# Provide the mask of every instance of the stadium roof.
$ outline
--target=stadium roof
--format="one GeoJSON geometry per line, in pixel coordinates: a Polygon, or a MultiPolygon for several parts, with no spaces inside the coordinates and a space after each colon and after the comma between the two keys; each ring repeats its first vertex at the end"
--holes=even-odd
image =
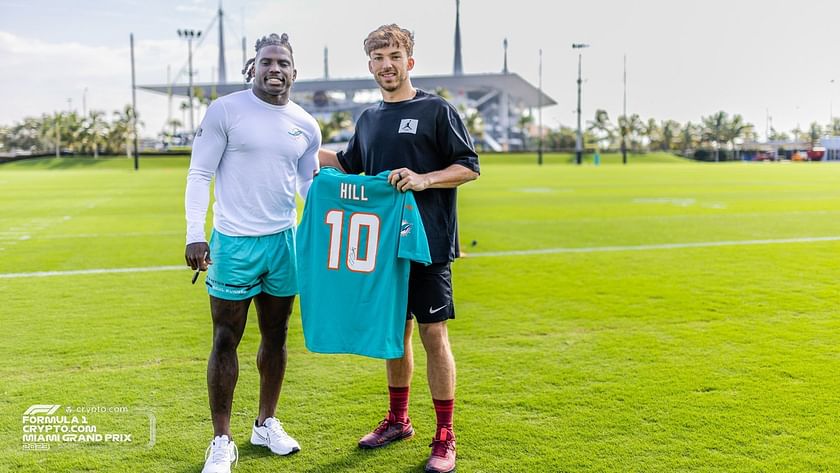
{"type": "MultiPolygon", "coordinates": [[[[539,90],[517,74],[513,73],[487,73],[477,74],[422,76],[411,76],[413,86],[430,91],[442,87],[454,94],[478,90],[502,90],[510,94],[511,98],[521,102],[522,107],[536,107],[540,105],[539,90]]],[[[355,79],[332,79],[298,80],[293,84],[293,94],[323,91],[335,91],[349,93],[362,90],[379,89],[373,78],[357,78],[355,79]]],[[[242,83],[225,83],[219,84],[203,83],[193,85],[203,89],[205,96],[209,96],[214,88],[218,97],[250,87],[242,83]]],[[[170,93],[170,85],[139,85],[139,89],[165,94],[170,93]]],[[[188,85],[172,85],[171,94],[179,96],[188,96],[188,85]]],[[[542,91],[542,106],[549,106],[558,103],[542,91]]]]}

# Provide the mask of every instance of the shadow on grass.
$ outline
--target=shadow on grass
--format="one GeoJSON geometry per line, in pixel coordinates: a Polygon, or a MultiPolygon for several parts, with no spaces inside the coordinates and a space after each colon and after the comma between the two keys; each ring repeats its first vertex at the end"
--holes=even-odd
{"type": "MultiPolygon", "coordinates": [[[[537,165],[537,152],[512,152],[510,153],[479,153],[481,164],[499,163],[508,164],[537,165]]],[[[649,153],[628,153],[628,165],[643,164],[661,164],[693,162],[693,161],[670,153],[662,152],[653,152],[649,153]]],[[[546,152],[543,156],[543,165],[576,165],[576,157],[574,153],[546,152]]],[[[600,165],[606,165],[610,166],[623,164],[621,153],[607,152],[600,155],[600,165]]],[[[582,165],[594,166],[594,154],[585,152],[582,158],[582,165]]]]}
{"type": "MultiPolygon", "coordinates": [[[[344,452],[336,452],[334,460],[328,463],[320,463],[311,465],[308,469],[300,470],[304,472],[316,473],[347,471],[362,471],[362,464],[378,455],[377,450],[352,449],[344,452]]],[[[278,457],[263,447],[255,446],[246,441],[239,446],[239,462],[264,461],[273,461],[278,457]]],[[[424,471],[425,458],[416,465],[395,471],[401,471],[405,473],[419,473],[424,471]]],[[[202,461],[193,466],[179,470],[183,473],[199,473],[204,466],[202,461]]],[[[282,466],[278,464],[278,471],[283,470],[282,466]]],[[[301,453],[294,453],[295,457],[301,453]]]]}
{"type": "Polygon", "coordinates": [[[127,166],[131,165],[131,160],[123,157],[117,158],[110,157],[106,158],[90,158],[64,157],[54,158],[40,158],[16,161],[11,163],[9,167],[53,169],[88,168],[105,165],[125,164],[127,166]]]}
{"type": "MultiPolygon", "coordinates": [[[[0,164],[0,170],[5,169],[49,170],[78,169],[134,170],[134,158],[122,156],[111,156],[95,158],[91,156],[76,156],[74,157],[62,157],[58,158],[52,157],[26,159],[0,164]]],[[[139,162],[140,170],[153,169],[184,169],[189,165],[190,155],[145,156],[141,155],[139,162]]]]}

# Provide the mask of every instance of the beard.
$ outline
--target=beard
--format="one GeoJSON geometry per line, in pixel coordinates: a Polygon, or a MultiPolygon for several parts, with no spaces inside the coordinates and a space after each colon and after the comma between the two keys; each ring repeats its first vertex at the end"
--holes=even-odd
{"type": "Polygon", "coordinates": [[[395,76],[390,82],[386,82],[381,76],[380,74],[376,74],[374,77],[376,81],[380,88],[388,92],[393,92],[397,90],[402,86],[405,81],[405,75],[398,71],[394,71],[395,76]]]}

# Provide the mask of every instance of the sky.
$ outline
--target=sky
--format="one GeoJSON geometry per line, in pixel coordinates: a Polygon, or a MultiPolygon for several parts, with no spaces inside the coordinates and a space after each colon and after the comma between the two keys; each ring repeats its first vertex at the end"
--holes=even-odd
{"type": "MultiPolygon", "coordinates": [[[[689,1],[643,0],[629,1],[461,0],[462,59],[465,73],[501,72],[503,61],[503,40],[509,39],[508,68],[536,86],[539,81],[539,53],[542,49],[542,89],[559,104],[543,109],[543,124],[575,126],[578,51],[571,48],[572,42],[591,45],[582,51],[584,121],[592,119],[597,109],[605,109],[613,120],[621,114],[623,58],[627,58],[628,113],[648,118],[695,122],[720,110],[741,114],[763,138],[769,117],[775,130],[789,132],[798,125],[805,129],[813,120],[825,125],[835,113],[840,117],[840,61],[836,60],[840,38],[832,24],[840,15],[840,2],[825,0],[719,0],[689,1]]],[[[168,65],[173,76],[187,63],[187,44],[177,36],[177,29],[206,29],[213,20],[219,0],[0,0],[0,125],[8,125],[27,117],[62,110],[103,110],[109,113],[131,103],[130,32],[135,38],[136,80],[138,84],[166,84],[168,65]]],[[[415,76],[452,73],[455,0],[426,0],[422,2],[310,0],[224,0],[228,81],[239,81],[242,62],[241,37],[245,35],[250,58],[256,38],[272,32],[288,32],[300,80],[323,77],[323,49],[328,46],[330,78],[369,77],[362,42],[367,33],[382,24],[396,23],[415,32],[415,76]]],[[[155,136],[164,126],[169,114],[166,96],[139,90],[136,99],[144,136],[155,136]]],[[[215,26],[202,44],[196,45],[194,61],[198,83],[213,80],[217,61],[218,30],[215,26]]],[[[181,120],[177,99],[172,115],[181,120]]],[[[178,80],[186,84],[185,73],[178,80]]]]}

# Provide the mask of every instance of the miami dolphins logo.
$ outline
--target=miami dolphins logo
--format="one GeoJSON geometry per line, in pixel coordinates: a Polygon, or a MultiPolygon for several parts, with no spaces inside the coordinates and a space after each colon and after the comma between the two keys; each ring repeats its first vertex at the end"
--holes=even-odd
{"type": "Polygon", "coordinates": [[[404,220],[403,219],[401,226],[400,232],[400,236],[403,237],[407,236],[411,232],[412,226],[411,224],[404,220]]]}

